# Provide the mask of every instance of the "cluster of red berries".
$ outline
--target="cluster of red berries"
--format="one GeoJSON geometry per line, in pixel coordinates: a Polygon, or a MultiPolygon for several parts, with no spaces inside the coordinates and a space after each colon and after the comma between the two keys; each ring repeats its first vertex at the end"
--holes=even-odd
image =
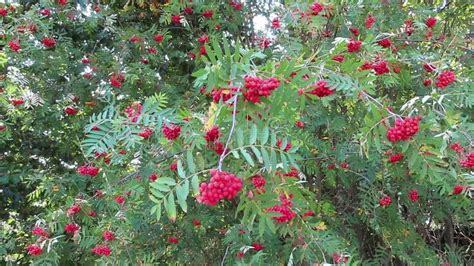
{"type": "Polygon", "coordinates": [[[76,108],[72,106],[67,106],[64,110],[64,112],[65,114],[70,116],[75,115],[80,111],[76,108]]]}
{"type": "Polygon", "coordinates": [[[322,10],[323,12],[324,7],[323,5],[317,2],[314,2],[310,7],[311,11],[311,15],[315,16],[318,15],[322,10]]]}
{"type": "Polygon", "coordinates": [[[394,164],[404,159],[404,154],[402,153],[396,153],[398,154],[393,154],[389,157],[389,161],[390,163],[394,164]]]}
{"type": "Polygon", "coordinates": [[[167,242],[173,244],[177,244],[179,243],[179,239],[178,238],[174,236],[170,236],[170,238],[169,236],[167,242]]]}
{"type": "Polygon", "coordinates": [[[449,146],[449,147],[458,154],[461,155],[464,153],[464,148],[458,143],[454,143],[449,146]]]}
{"type": "Polygon", "coordinates": [[[311,217],[315,215],[315,212],[311,210],[304,212],[302,216],[303,219],[307,217],[311,217]]]}
{"type": "Polygon", "coordinates": [[[378,41],[377,44],[382,47],[384,48],[388,48],[391,47],[392,43],[390,39],[389,38],[385,38],[383,39],[378,41]]]}
{"type": "Polygon", "coordinates": [[[362,41],[354,40],[353,39],[349,41],[347,45],[347,51],[350,53],[356,53],[360,51],[362,45],[362,41]]]}
{"type": "Polygon", "coordinates": [[[241,11],[243,6],[242,3],[235,1],[231,1],[230,4],[234,9],[234,10],[238,11],[241,11]]]}
{"type": "Polygon", "coordinates": [[[232,88],[225,88],[213,89],[211,93],[213,100],[213,102],[218,103],[222,100],[224,102],[225,102],[232,98],[237,90],[238,89],[234,87],[232,88]]]}
{"type": "Polygon", "coordinates": [[[162,132],[166,139],[167,138],[169,140],[173,140],[177,139],[180,135],[181,131],[181,127],[177,125],[171,123],[167,125],[165,124],[163,124],[162,132]]]}
{"type": "Polygon", "coordinates": [[[444,70],[438,75],[436,79],[436,83],[435,83],[438,88],[443,89],[450,85],[452,83],[456,81],[456,77],[454,72],[449,70],[444,70]]]}
{"type": "Polygon", "coordinates": [[[418,117],[410,117],[403,119],[397,119],[394,127],[388,129],[387,134],[387,139],[391,142],[405,141],[409,139],[413,136],[416,135],[419,130],[419,122],[421,121],[421,117],[417,116],[418,117]]]}
{"type": "Polygon", "coordinates": [[[66,224],[64,228],[64,231],[67,233],[73,234],[79,230],[80,229],[79,225],[78,225],[74,223],[69,223],[71,224],[66,224]]]}
{"type": "Polygon", "coordinates": [[[275,29],[279,29],[281,27],[281,23],[279,19],[280,18],[274,18],[272,21],[272,28],[275,29]]]}
{"type": "Polygon", "coordinates": [[[277,146],[281,149],[282,149],[287,152],[288,151],[292,148],[292,144],[289,142],[288,141],[285,147],[282,147],[283,143],[282,145],[282,140],[280,139],[278,139],[276,145],[277,143],[277,146]]]}
{"type": "Polygon", "coordinates": [[[314,89],[307,93],[311,94],[316,95],[319,97],[323,97],[331,95],[335,92],[327,86],[327,82],[324,80],[320,80],[313,84],[314,89]]]}
{"type": "Polygon", "coordinates": [[[409,199],[413,202],[414,202],[418,201],[419,197],[419,194],[417,190],[414,189],[410,191],[408,195],[409,199]]]}
{"type": "Polygon", "coordinates": [[[474,168],[474,152],[472,152],[468,154],[464,160],[460,160],[460,165],[464,168],[474,168]]]}
{"type": "Polygon", "coordinates": [[[425,63],[424,65],[423,63],[423,67],[426,72],[430,73],[435,70],[436,70],[436,67],[433,65],[429,63],[425,63]]]}
{"type": "Polygon", "coordinates": [[[32,234],[43,238],[47,238],[49,237],[49,233],[43,228],[38,226],[35,226],[32,230],[32,234]]]}
{"type": "Polygon", "coordinates": [[[386,73],[389,73],[390,71],[388,67],[388,62],[385,60],[381,60],[374,63],[372,63],[371,67],[374,71],[376,75],[382,75],[386,73]]]}
{"type": "Polygon", "coordinates": [[[209,183],[200,183],[200,194],[198,197],[198,201],[204,204],[212,206],[216,205],[219,201],[225,199],[229,200],[235,197],[241,190],[243,186],[242,180],[238,177],[231,173],[223,171],[219,171],[215,169],[210,171],[211,177],[209,183]]]}
{"type": "Polygon", "coordinates": [[[102,236],[105,241],[111,241],[116,239],[115,234],[111,231],[107,230],[103,232],[102,236]]]}
{"type": "Polygon", "coordinates": [[[80,212],[81,211],[81,207],[78,205],[75,204],[69,208],[68,209],[66,213],[67,216],[71,216],[76,214],[80,212]]]}
{"type": "Polygon", "coordinates": [[[428,28],[432,28],[436,25],[437,21],[437,19],[433,17],[428,17],[425,22],[425,24],[428,28]]]}
{"type": "Polygon", "coordinates": [[[333,56],[332,60],[342,63],[345,59],[344,55],[339,54],[334,56],[333,56]]]}
{"type": "Polygon", "coordinates": [[[293,196],[292,194],[288,195],[282,194],[279,197],[281,203],[280,205],[276,205],[265,209],[265,211],[270,212],[275,212],[280,213],[280,216],[272,217],[272,219],[276,221],[278,223],[283,223],[291,221],[296,215],[296,214],[291,208],[293,205],[292,198],[293,200],[293,196]]]}
{"type": "Polygon", "coordinates": [[[31,244],[26,247],[28,254],[34,256],[38,256],[42,254],[43,250],[39,245],[33,244],[31,244]]]}
{"type": "Polygon", "coordinates": [[[55,46],[56,44],[56,40],[52,38],[44,37],[41,41],[42,44],[47,48],[51,48],[55,46]]]}
{"type": "Polygon", "coordinates": [[[78,173],[82,175],[85,175],[93,177],[93,176],[97,176],[100,170],[99,168],[94,166],[88,165],[83,165],[79,167],[78,166],[77,173],[78,173]]]}
{"type": "Polygon", "coordinates": [[[462,193],[465,189],[465,188],[467,188],[462,185],[458,184],[453,187],[453,190],[452,194],[454,195],[458,195],[462,193]]]}
{"type": "Polygon", "coordinates": [[[265,189],[266,181],[264,177],[260,175],[256,175],[251,178],[251,181],[253,185],[256,189],[257,194],[261,194],[265,192],[265,189]]]}
{"type": "Polygon", "coordinates": [[[280,85],[279,80],[273,77],[272,78],[264,79],[254,76],[246,76],[244,79],[244,87],[247,89],[243,93],[245,99],[254,103],[260,102],[260,97],[266,97],[270,96],[273,90],[277,89],[280,85]]]}
{"type": "Polygon", "coordinates": [[[110,84],[111,86],[116,88],[120,88],[125,80],[125,78],[123,74],[121,73],[113,73],[110,78],[110,84]]]}
{"type": "Polygon", "coordinates": [[[142,131],[138,133],[138,136],[142,137],[144,139],[148,139],[153,135],[154,131],[151,129],[147,127],[148,128],[143,129],[142,131]]]}
{"type": "Polygon", "coordinates": [[[106,245],[96,245],[95,247],[91,249],[92,253],[93,253],[100,256],[110,256],[111,253],[111,249],[106,245]]]}
{"type": "Polygon", "coordinates": [[[16,106],[24,104],[25,101],[23,99],[19,98],[13,98],[15,99],[11,99],[10,102],[13,106],[16,106]]]}
{"type": "Polygon", "coordinates": [[[15,52],[18,52],[21,48],[20,41],[18,40],[12,40],[8,42],[8,44],[11,50],[15,52]]]}
{"type": "Polygon", "coordinates": [[[379,205],[383,207],[390,205],[392,202],[392,200],[390,196],[385,196],[379,200],[379,205]]]}
{"type": "Polygon", "coordinates": [[[218,154],[220,155],[224,153],[224,145],[220,142],[219,141],[221,134],[218,127],[215,126],[213,127],[207,131],[204,137],[207,143],[209,148],[213,150],[218,154]]]}
{"type": "Polygon", "coordinates": [[[370,14],[369,14],[366,19],[365,23],[365,27],[368,29],[370,29],[375,23],[376,22],[376,18],[374,17],[370,14]]]}
{"type": "Polygon", "coordinates": [[[133,123],[137,122],[138,118],[141,114],[142,110],[142,106],[141,103],[137,102],[135,102],[125,108],[124,112],[128,115],[127,116],[130,120],[133,123]]]}

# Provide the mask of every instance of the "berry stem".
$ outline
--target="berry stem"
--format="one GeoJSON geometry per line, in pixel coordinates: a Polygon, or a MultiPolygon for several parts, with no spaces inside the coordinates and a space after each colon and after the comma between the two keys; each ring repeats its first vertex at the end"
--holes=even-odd
{"type": "Polygon", "coordinates": [[[233,106],[232,119],[232,123],[230,131],[224,147],[224,151],[220,156],[218,163],[218,171],[222,171],[222,164],[225,157],[225,155],[229,152],[226,152],[232,136],[236,123],[237,104],[238,100],[238,92],[239,94],[241,88],[239,86],[234,97],[233,106]]]}

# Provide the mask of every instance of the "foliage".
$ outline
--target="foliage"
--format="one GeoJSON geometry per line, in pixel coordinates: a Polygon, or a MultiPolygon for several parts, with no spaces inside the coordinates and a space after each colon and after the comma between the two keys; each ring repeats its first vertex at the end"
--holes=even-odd
{"type": "Polygon", "coordinates": [[[473,56],[468,33],[472,6],[462,1],[435,3],[431,6],[412,1],[339,1],[315,3],[296,1],[273,2],[183,1],[134,1],[87,5],[79,0],[79,6],[63,1],[0,7],[7,15],[0,15],[0,68],[0,147],[1,221],[0,254],[5,263],[34,264],[134,264],[311,265],[318,263],[377,265],[394,264],[434,265],[448,262],[455,266],[472,261],[473,217],[472,191],[474,166],[472,60],[473,56]],[[212,184],[215,170],[229,172],[244,181],[236,198],[222,200],[215,206],[205,205],[203,183],[212,184]],[[77,223],[80,229],[69,234],[64,226],[77,223]],[[393,132],[404,135],[401,142],[386,137],[393,132]],[[43,250],[36,255],[30,244],[36,244],[43,250]],[[416,117],[420,118],[419,124],[402,123],[416,117]],[[255,22],[255,17],[266,19],[265,26],[255,22]]]}

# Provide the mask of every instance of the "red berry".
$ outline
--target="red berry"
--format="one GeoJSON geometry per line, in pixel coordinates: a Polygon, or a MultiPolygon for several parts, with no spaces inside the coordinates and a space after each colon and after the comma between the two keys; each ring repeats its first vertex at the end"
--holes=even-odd
{"type": "Polygon", "coordinates": [[[457,186],[456,184],[453,188],[453,190],[452,194],[455,195],[461,194],[464,190],[466,188],[462,185],[457,184],[457,186]]]}
{"type": "Polygon", "coordinates": [[[76,115],[79,111],[79,110],[71,106],[67,106],[64,110],[64,113],[71,116],[76,115]]]}
{"type": "Polygon", "coordinates": [[[81,207],[78,205],[74,204],[74,205],[70,207],[67,211],[67,216],[75,215],[76,214],[80,212],[81,211],[81,207]]]}
{"type": "Polygon", "coordinates": [[[376,21],[375,17],[373,17],[373,16],[369,14],[366,19],[365,23],[365,27],[368,29],[369,29],[374,25],[376,21]]]}
{"type": "Polygon", "coordinates": [[[454,72],[449,70],[444,70],[438,75],[436,79],[436,83],[435,83],[438,88],[443,89],[450,85],[452,83],[456,81],[456,77],[454,72]]]}
{"type": "Polygon", "coordinates": [[[144,130],[138,133],[138,136],[142,137],[144,139],[148,139],[152,136],[154,132],[153,130],[149,128],[145,128],[144,130]]]}
{"type": "Polygon", "coordinates": [[[384,196],[383,198],[379,200],[379,205],[383,207],[387,206],[391,204],[392,200],[390,196],[384,196]]]}
{"type": "Polygon", "coordinates": [[[79,225],[72,223],[68,224],[66,224],[64,228],[64,231],[67,233],[74,233],[80,229],[79,225]]]}
{"type": "Polygon", "coordinates": [[[338,62],[343,62],[345,59],[344,55],[339,54],[337,55],[336,55],[331,59],[338,62]]]}
{"type": "Polygon", "coordinates": [[[413,202],[414,202],[418,201],[419,197],[419,195],[417,190],[414,189],[410,191],[408,195],[410,200],[413,202]]]}
{"type": "Polygon", "coordinates": [[[49,236],[48,232],[44,229],[38,226],[35,226],[32,230],[32,234],[35,235],[46,238],[50,237],[49,236]]]}
{"type": "Polygon", "coordinates": [[[122,196],[120,195],[116,195],[114,199],[116,203],[120,205],[124,204],[125,200],[126,199],[122,196]]]}
{"type": "Polygon", "coordinates": [[[107,230],[103,232],[102,236],[105,241],[111,241],[116,239],[115,236],[115,234],[111,231],[107,230]]]}
{"type": "Polygon", "coordinates": [[[178,238],[174,236],[170,236],[169,238],[168,236],[168,242],[172,244],[177,244],[179,243],[179,239],[178,238]]]}
{"type": "Polygon", "coordinates": [[[35,244],[31,244],[26,247],[26,248],[28,252],[28,254],[34,256],[38,256],[42,254],[43,250],[41,247],[35,244]]]}
{"type": "Polygon", "coordinates": [[[111,252],[111,249],[106,245],[96,245],[95,247],[91,249],[92,252],[97,255],[102,256],[110,256],[111,252]]]}
{"type": "Polygon", "coordinates": [[[355,53],[359,52],[361,48],[362,42],[357,40],[350,40],[348,44],[347,45],[347,49],[349,53],[355,53]]]}
{"type": "Polygon", "coordinates": [[[262,250],[264,249],[263,245],[260,244],[256,242],[254,242],[253,244],[252,242],[252,247],[253,247],[256,252],[257,250],[257,252],[262,250]]]}
{"type": "Polygon", "coordinates": [[[390,39],[389,38],[385,38],[383,39],[378,41],[377,44],[382,47],[385,48],[389,48],[392,44],[390,39]]]}
{"type": "Polygon", "coordinates": [[[428,28],[432,28],[436,25],[437,21],[437,19],[433,17],[428,17],[425,22],[425,24],[428,28]]]}
{"type": "Polygon", "coordinates": [[[310,6],[311,12],[311,14],[315,16],[319,14],[322,10],[323,12],[324,7],[323,5],[317,2],[315,2],[310,6]]]}
{"type": "Polygon", "coordinates": [[[320,80],[318,81],[312,85],[315,88],[309,92],[307,93],[311,94],[316,95],[319,97],[325,97],[333,94],[335,92],[327,86],[327,82],[324,80],[320,80]]]}
{"type": "Polygon", "coordinates": [[[180,135],[181,131],[181,127],[177,125],[171,123],[167,125],[165,124],[163,124],[162,132],[166,139],[167,138],[169,140],[173,140],[177,139],[180,135]]]}
{"type": "Polygon", "coordinates": [[[401,153],[397,153],[399,154],[394,154],[390,156],[389,161],[390,163],[394,164],[404,159],[404,155],[401,153]]]}
{"type": "Polygon", "coordinates": [[[55,46],[56,44],[56,40],[52,38],[44,37],[41,41],[42,44],[47,48],[51,48],[55,46]]]}

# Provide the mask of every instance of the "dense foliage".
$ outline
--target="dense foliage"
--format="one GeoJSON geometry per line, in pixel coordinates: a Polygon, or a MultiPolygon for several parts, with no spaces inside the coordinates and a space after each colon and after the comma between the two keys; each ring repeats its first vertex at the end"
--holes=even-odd
{"type": "Polygon", "coordinates": [[[472,63],[473,54],[469,25],[473,8],[467,1],[326,1],[322,2],[282,1],[133,1],[89,4],[61,0],[8,6],[0,3],[0,204],[0,257],[5,264],[104,264],[281,265],[345,264],[358,265],[460,265],[473,260],[473,210],[472,193],[474,161],[474,95],[472,63]]]}

